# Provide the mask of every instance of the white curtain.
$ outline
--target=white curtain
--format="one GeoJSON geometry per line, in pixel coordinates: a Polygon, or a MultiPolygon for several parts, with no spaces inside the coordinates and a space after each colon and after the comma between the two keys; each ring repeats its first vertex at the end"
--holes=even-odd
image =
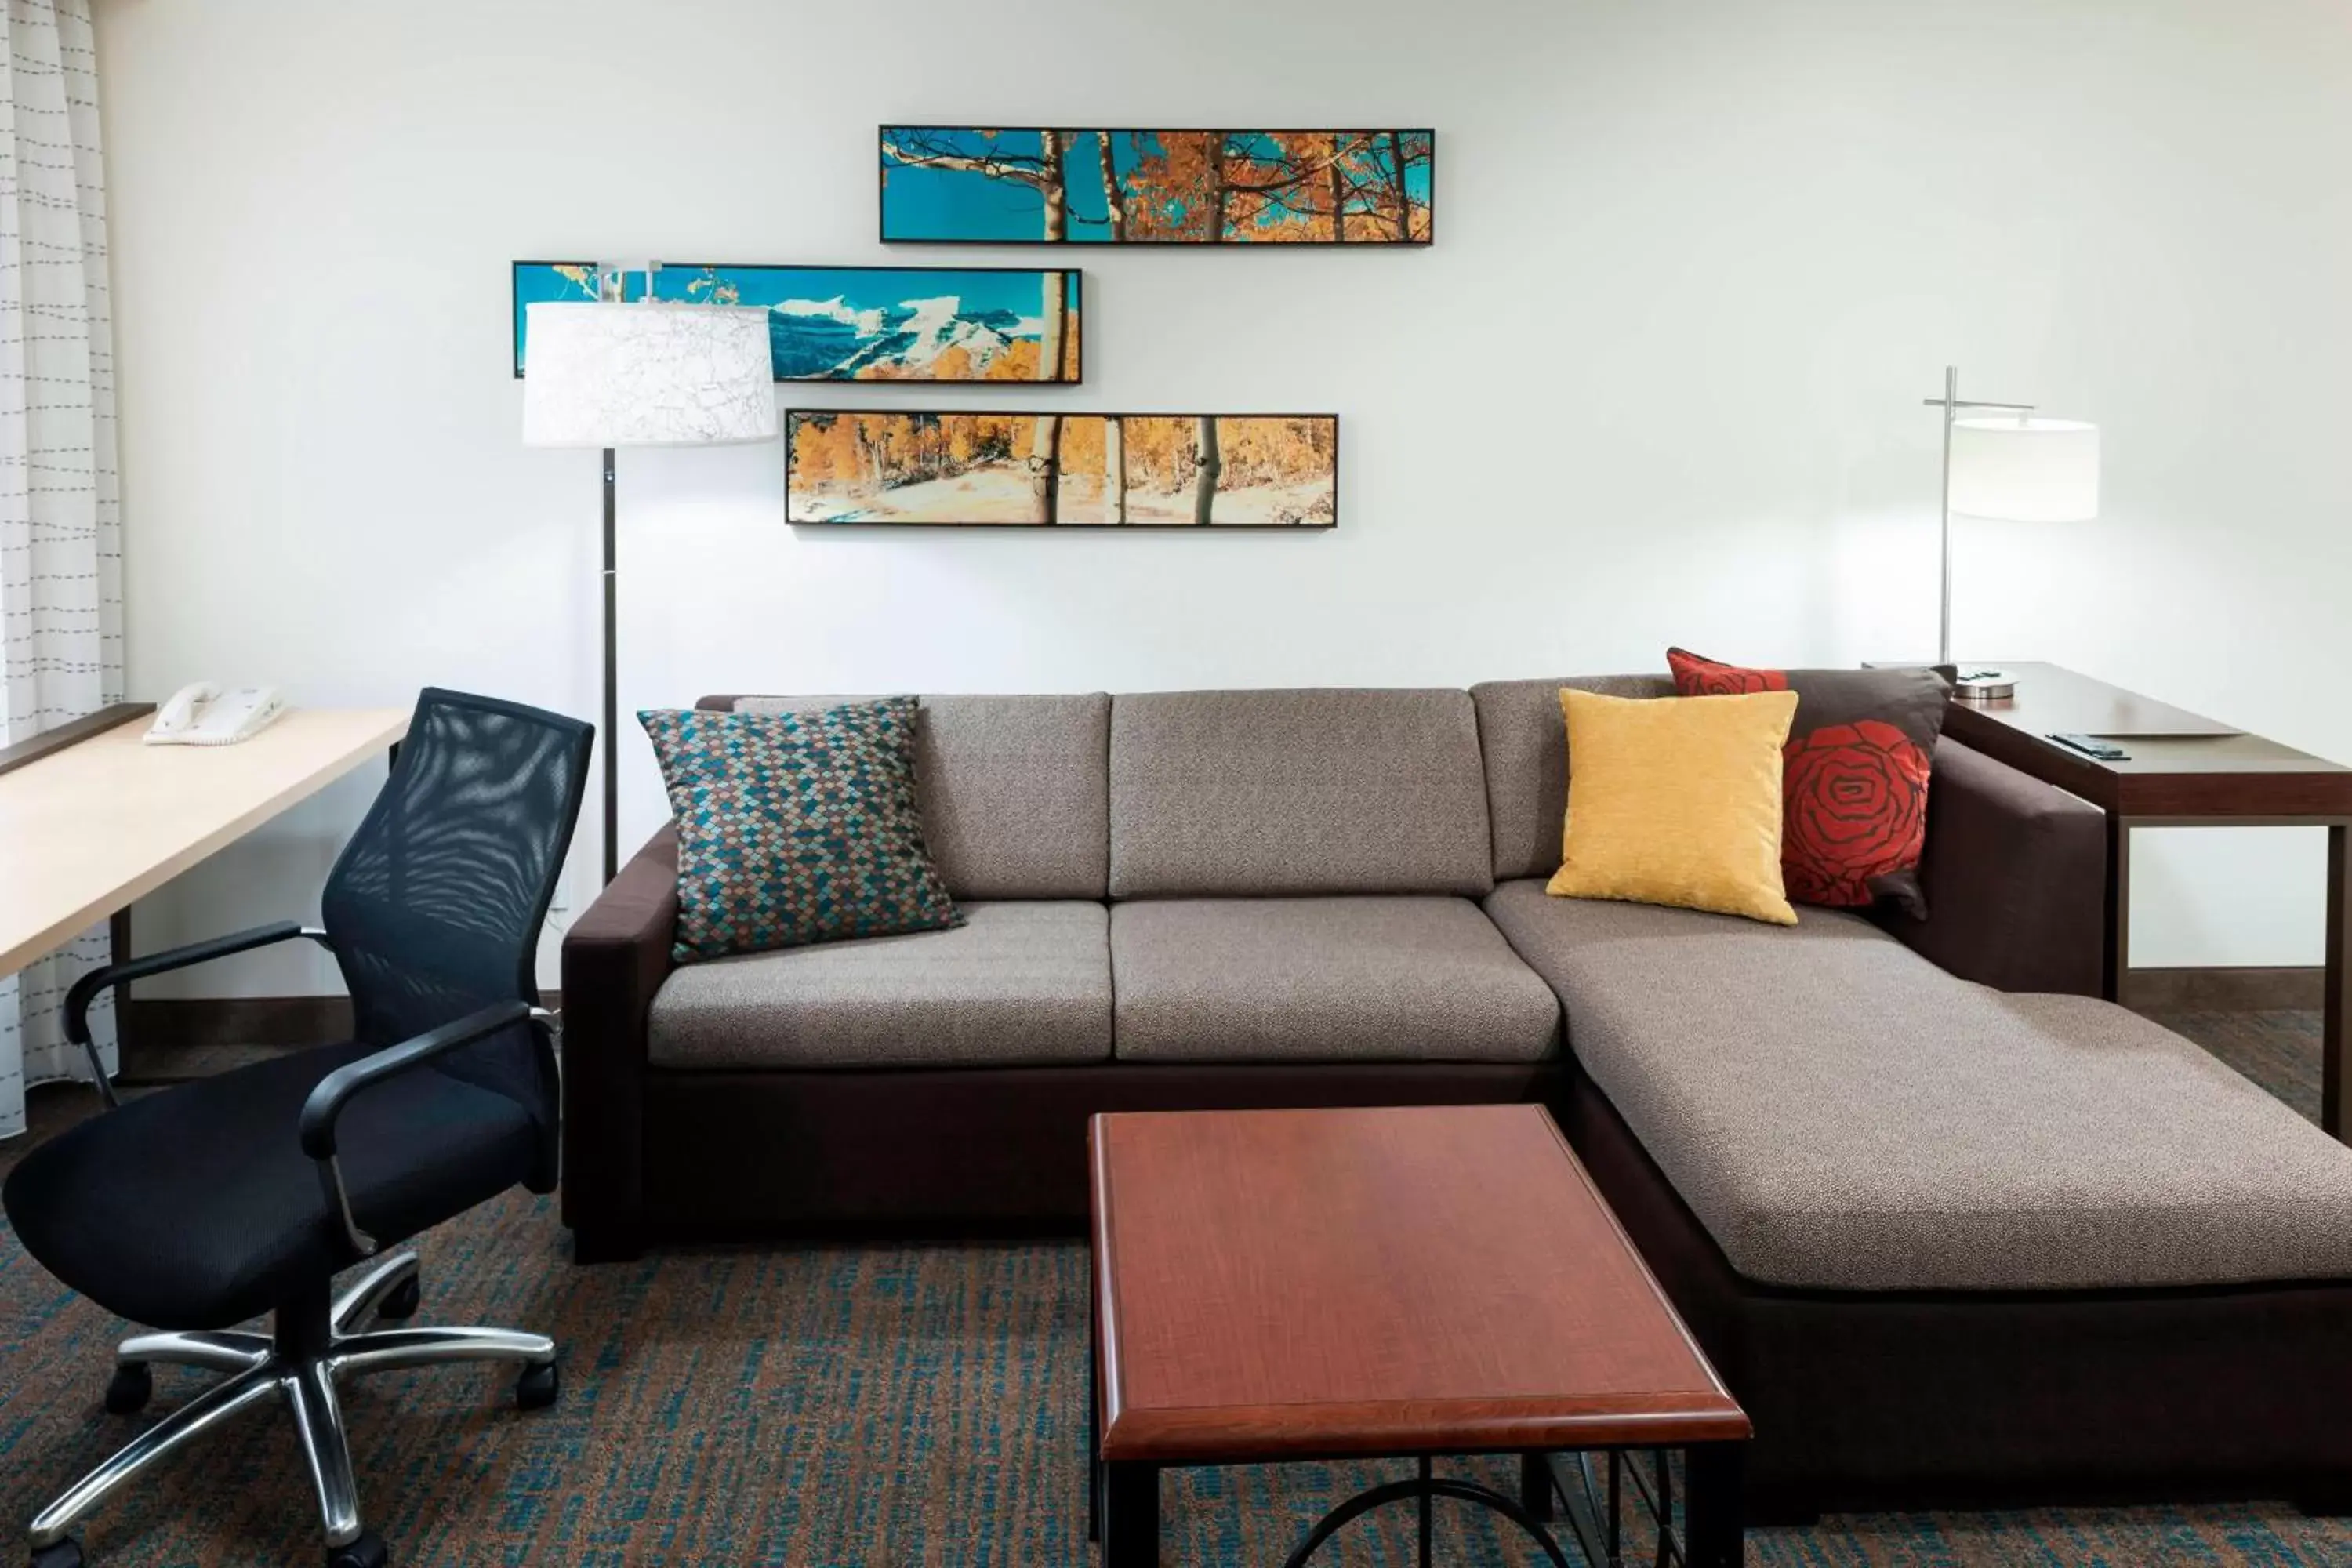
{"type": "MultiPolygon", "coordinates": [[[[94,47],[87,0],[7,0],[0,58],[0,743],[16,742],[121,698],[122,654],[114,410],[104,201],[94,47]]],[[[71,981],[107,955],[102,929],[0,982],[0,1138],[23,1131],[25,1088],[52,1079],[88,1076],[79,1051],[65,1041],[59,1007],[71,981]]],[[[111,1004],[102,1002],[93,1017],[110,1069],[113,1058],[111,1004]]]]}

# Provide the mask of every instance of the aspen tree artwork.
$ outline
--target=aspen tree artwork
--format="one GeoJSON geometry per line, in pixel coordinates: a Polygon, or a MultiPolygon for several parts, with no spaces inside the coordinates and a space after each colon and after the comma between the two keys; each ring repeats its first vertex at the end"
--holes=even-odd
{"type": "Polygon", "coordinates": [[[1338,419],[1333,416],[1066,415],[1003,412],[936,413],[794,410],[787,415],[787,516],[792,523],[1298,528],[1329,528],[1337,522],[1338,419]]]}
{"type": "Polygon", "coordinates": [[[1226,130],[1003,129],[885,126],[879,129],[881,240],[890,243],[1426,245],[1433,239],[1434,132],[1429,130],[1230,131],[1226,130]]]}

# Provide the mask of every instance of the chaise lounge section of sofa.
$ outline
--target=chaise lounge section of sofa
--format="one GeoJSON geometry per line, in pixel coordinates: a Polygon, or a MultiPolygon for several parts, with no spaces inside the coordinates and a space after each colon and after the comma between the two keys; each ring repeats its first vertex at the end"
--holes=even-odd
{"type": "MultiPolygon", "coordinates": [[[[940,1236],[1078,1228],[1086,1117],[1109,1109],[1538,1100],[1549,1104],[1758,1426],[1748,1484],[1760,1518],[1835,1508],[2262,1494],[2332,1508],[2351,1486],[2352,1154],[2189,1042],[2097,999],[2105,825],[2095,808],[1947,740],[1934,763],[1923,920],[1807,910],[1793,931],[1682,910],[1549,899],[1570,773],[1558,689],[1670,696],[1662,678],[1496,682],[1465,691],[1286,691],[925,699],[918,743],[927,835],[971,924],[961,930],[671,967],[675,841],[657,836],[566,940],[566,1216],[583,1260],[673,1240],[803,1235],[940,1236]]],[[[716,698],[746,711],[835,700],[716,698]]]]}
{"type": "Polygon", "coordinates": [[[1547,898],[1539,879],[1556,862],[1569,762],[1550,680],[1475,688],[1490,766],[1499,883],[1485,908],[1563,1001],[1577,1076],[1560,1116],[1581,1157],[1757,1425],[1748,1487],[1759,1519],[1802,1519],[1824,1510],[2273,1495],[2335,1511],[2352,1467],[2352,1153],[2190,1042],[2096,998],[2105,822],[2097,809],[1947,740],[1938,745],[1930,795],[1927,921],[1806,909],[1793,931],[1687,911],[1547,898]]]}

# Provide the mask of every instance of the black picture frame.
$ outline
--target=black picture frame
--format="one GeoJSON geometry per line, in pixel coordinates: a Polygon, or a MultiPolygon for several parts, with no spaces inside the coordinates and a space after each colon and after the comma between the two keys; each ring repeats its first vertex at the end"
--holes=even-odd
{"type": "Polygon", "coordinates": [[[1341,513],[1342,420],[1337,413],[1286,411],[1114,410],[1005,407],[949,409],[862,406],[855,407],[789,407],[782,411],[781,433],[785,454],[785,521],[791,528],[821,531],[842,529],[907,529],[1139,531],[1182,531],[1222,534],[1326,533],[1337,530],[1341,513]],[[916,520],[862,519],[820,520],[795,518],[793,508],[797,420],[813,416],[885,416],[898,418],[949,418],[1032,419],[1047,416],[1067,419],[1256,419],[1328,421],[1331,430],[1331,516],[1328,521],[1272,522],[1137,522],[916,520]]]}
{"type": "Polygon", "coordinates": [[[1418,238],[1365,240],[1310,239],[1275,241],[1167,237],[1123,238],[1117,241],[1030,238],[952,238],[894,237],[889,233],[887,180],[891,164],[885,148],[889,132],[1042,132],[1070,135],[1107,133],[1114,135],[1327,135],[1348,127],[1250,127],[1073,126],[1062,125],[994,126],[891,122],[877,126],[877,202],[878,243],[892,246],[977,246],[1086,250],[1093,248],[1114,250],[1126,247],[1275,251],[1326,248],[1414,250],[1434,245],[1438,163],[1436,129],[1426,126],[1388,127],[1398,134],[1428,137],[1429,190],[1427,199],[1427,234],[1418,238]]]}
{"type": "MultiPolygon", "coordinates": [[[[1047,273],[1061,273],[1069,278],[1079,329],[1072,375],[1049,381],[992,379],[982,376],[953,378],[929,377],[873,378],[816,376],[776,376],[776,384],[859,386],[881,385],[1059,388],[1084,385],[1087,331],[1085,268],[1078,267],[967,266],[925,265],[664,261],[659,264],[664,273],[736,272],[858,274],[924,274],[943,277],[975,274],[1031,276],[1042,282],[1047,273]]],[[[599,263],[565,258],[510,261],[509,369],[511,380],[523,380],[524,311],[526,303],[520,283],[526,269],[544,270],[558,268],[597,268],[599,263]]]]}

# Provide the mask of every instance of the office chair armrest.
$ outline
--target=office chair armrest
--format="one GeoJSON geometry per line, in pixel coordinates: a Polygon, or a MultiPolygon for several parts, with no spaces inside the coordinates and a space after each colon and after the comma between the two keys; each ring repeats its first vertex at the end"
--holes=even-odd
{"type": "Polygon", "coordinates": [[[347,1103],[364,1089],[425,1062],[520,1023],[530,1023],[539,1033],[542,1062],[553,1061],[552,1036],[557,1016],[546,1009],[515,1001],[497,1004],[344,1065],[325,1076],[312,1089],[299,1116],[299,1137],[303,1152],[318,1163],[322,1185],[351,1245],[362,1257],[373,1255],[376,1243],[357,1226],[337,1157],[336,1125],[347,1103]]]}
{"type": "Polygon", "coordinates": [[[111,964],[81,975],[69,989],[65,1005],[65,1026],[68,1039],[82,1046],[90,1043],[88,1012],[100,993],[113,986],[300,937],[323,941],[325,932],[290,921],[278,921],[111,964]]]}
{"type": "Polygon", "coordinates": [[[169,972],[300,937],[324,942],[326,932],[291,921],[279,921],[111,964],[83,974],[68,990],[64,1007],[64,1025],[68,1039],[83,1049],[96,1087],[110,1110],[121,1103],[102,1068],[89,1026],[89,1012],[100,993],[141,978],[169,972]]]}
{"type": "Polygon", "coordinates": [[[299,1136],[303,1153],[315,1160],[331,1160],[336,1154],[335,1125],[348,1100],[363,1089],[426,1061],[525,1021],[544,1031],[552,1031],[556,1016],[546,1009],[515,1001],[496,1004],[347,1064],[322,1078],[307,1099],[299,1116],[299,1136]]]}

